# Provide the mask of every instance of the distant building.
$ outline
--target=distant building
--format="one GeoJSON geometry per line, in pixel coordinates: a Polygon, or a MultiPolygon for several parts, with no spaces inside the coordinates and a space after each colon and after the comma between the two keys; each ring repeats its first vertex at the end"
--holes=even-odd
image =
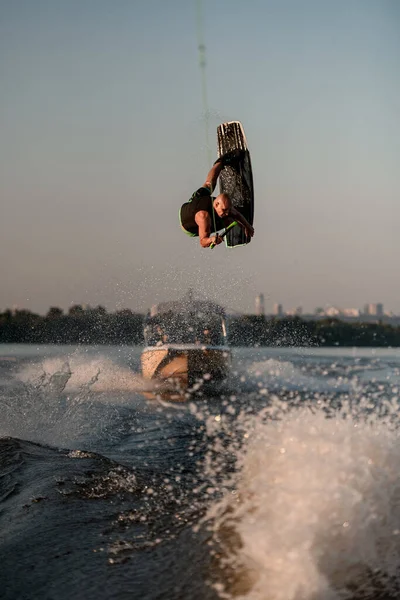
{"type": "Polygon", "coordinates": [[[336,307],[330,306],[331,307],[327,307],[324,312],[325,315],[331,317],[339,317],[341,313],[340,309],[336,307]]]}
{"type": "Polygon", "coordinates": [[[384,307],[382,303],[369,303],[364,306],[364,314],[366,315],[380,317],[384,316],[384,307]]]}
{"type": "Polygon", "coordinates": [[[283,315],[283,305],[279,303],[275,303],[273,306],[273,315],[278,317],[282,317],[283,315]]]}
{"type": "Polygon", "coordinates": [[[265,315],[265,309],[264,294],[260,293],[260,294],[256,296],[255,303],[255,309],[256,315],[261,316],[265,315]]]}
{"type": "Polygon", "coordinates": [[[286,315],[289,316],[301,316],[303,313],[303,308],[300,306],[286,311],[286,315]]]}
{"type": "Polygon", "coordinates": [[[341,310],[341,314],[344,316],[349,317],[359,317],[360,315],[360,310],[356,308],[345,308],[341,310]]]}

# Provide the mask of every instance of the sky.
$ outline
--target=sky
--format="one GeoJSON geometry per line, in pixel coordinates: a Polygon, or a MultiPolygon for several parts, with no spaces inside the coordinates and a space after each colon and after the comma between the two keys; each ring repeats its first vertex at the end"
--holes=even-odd
{"type": "Polygon", "coordinates": [[[17,306],[44,314],[51,305],[66,308],[77,303],[105,306],[110,311],[126,308],[142,312],[158,301],[180,298],[189,287],[233,311],[253,313],[255,296],[264,293],[267,313],[277,301],[287,310],[300,305],[308,313],[318,306],[363,307],[365,303],[383,302],[386,309],[400,314],[399,242],[400,220],[400,3],[396,0],[207,0],[200,2],[207,61],[208,120],[204,111],[198,53],[196,0],[14,0],[0,0],[0,310],[17,306]],[[226,120],[242,121],[252,158],[255,193],[255,237],[247,247],[205,249],[180,231],[177,210],[204,181],[216,153],[216,127],[226,120]],[[206,122],[210,145],[206,148],[206,122]]]}

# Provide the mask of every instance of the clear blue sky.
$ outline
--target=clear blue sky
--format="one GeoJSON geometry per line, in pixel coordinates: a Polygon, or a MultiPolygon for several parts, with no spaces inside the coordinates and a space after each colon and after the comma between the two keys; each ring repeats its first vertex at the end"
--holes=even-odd
{"type": "Polygon", "coordinates": [[[216,127],[222,120],[242,120],[252,155],[256,196],[255,238],[247,248],[204,250],[180,231],[177,216],[179,206],[203,183],[208,169],[196,29],[196,3],[189,0],[112,0],[0,0],[0,193],[1,201],[0,242],[1,262],[0,309],[15,305],[43,312],[52,304],[66,308],[72,303],[104,304],[111,311],[125,306],[140,311],[157,301],[180,296],[190,285],[232,309],[253,312],[255,294],[264,292],[267,308],[280,301],[287,309],[301,304],[306,309],[328,304],[351,307],[379,301],[400,314],[399,254],[400,208],[400,2],[393,0],[203,0],[204,39],[206,46],[211,150],[214,159],[216,127]]]}

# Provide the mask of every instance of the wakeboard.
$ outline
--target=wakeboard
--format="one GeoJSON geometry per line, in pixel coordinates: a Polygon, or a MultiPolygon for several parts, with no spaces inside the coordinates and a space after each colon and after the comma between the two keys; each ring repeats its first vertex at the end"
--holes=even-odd
{"type": "MultiPolygon", "coordinates": [[[[220,193],[227,193],[231,199],[233,205],[246,219],[253,226],[254,212],[254,192],[252,171],[250,155],[243,127],[239,121],[233,121],[220,124],[217,129],[218,155],[220,157],[229,152],[237,150],[243,151],[237,161],[230,165],[226,165],[222,170],[219,176],[219,183],[220,193]]],[[[225,237],[225,243],[227,247],[235,247],[247,244],[252,240],[247,236],[241,227],[237,226],[229,230],[225,237]]]]}

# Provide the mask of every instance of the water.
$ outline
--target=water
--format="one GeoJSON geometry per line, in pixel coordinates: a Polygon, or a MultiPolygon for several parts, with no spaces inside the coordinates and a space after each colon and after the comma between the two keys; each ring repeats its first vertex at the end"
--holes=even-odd
{"type": "Polygon", "coordinates": [[[213,392],[203,390],[183,403],[172,403],[141,393],[150,389],[139,377],[140,348],[94,347],[41,347],[0,345],[0,595],[3,600],[132,599],[204,600],[223,598],[273,600],[395,599],[400,597],[400,457],[398,403],[400,383],[400,351],[378,349],[235,349],[232,374],[223,388],[213,392]]]}

